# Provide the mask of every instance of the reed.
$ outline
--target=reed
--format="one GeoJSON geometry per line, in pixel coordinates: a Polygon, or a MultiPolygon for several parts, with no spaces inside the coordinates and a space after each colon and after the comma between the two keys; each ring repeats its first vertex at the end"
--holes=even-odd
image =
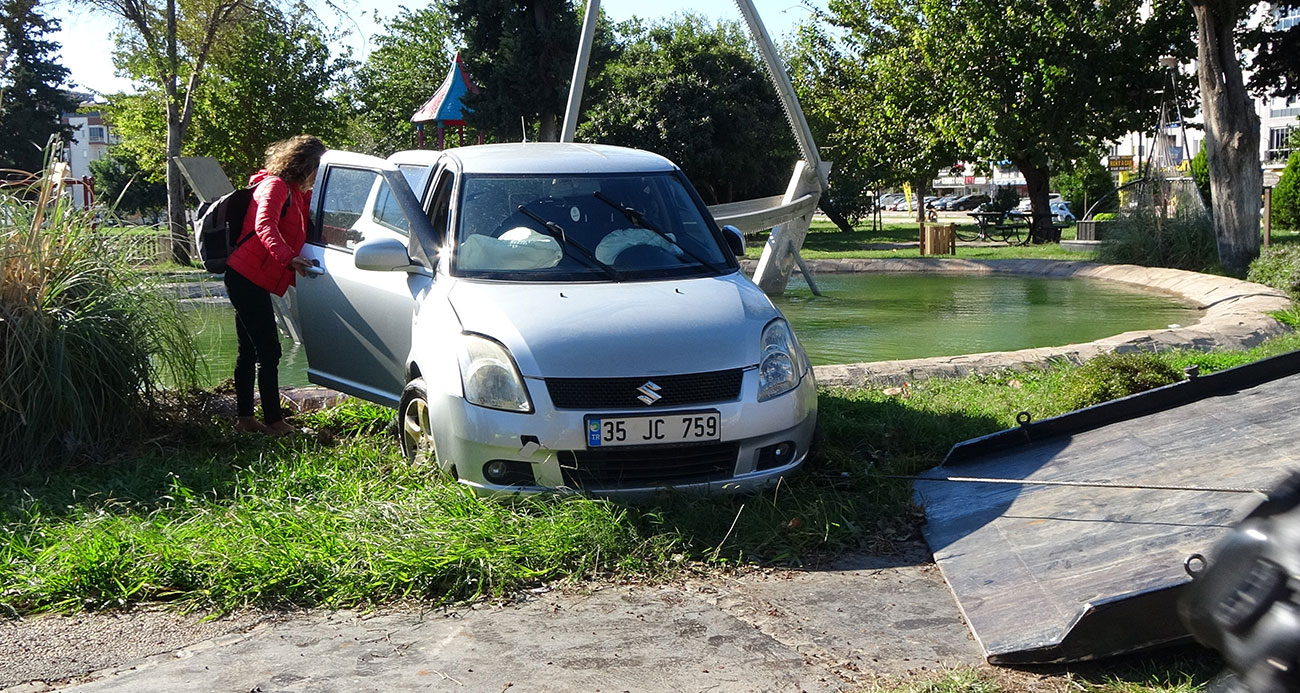
{"type": "Polygon", "coordinates": [[[136,270],[109,234],[96,231],[92,214],[75,208],[61,189],[66,165],[59,162],[56,143],[49,148],[46,170],[27,188],[0,193],[0,472],[11,472],[51,463],[104,458],[122,443],[135,438],[158,410],[163,381],[187,388],[196,383],[197,355],[175,299],[163,292],[154,279],[136,270]]]}

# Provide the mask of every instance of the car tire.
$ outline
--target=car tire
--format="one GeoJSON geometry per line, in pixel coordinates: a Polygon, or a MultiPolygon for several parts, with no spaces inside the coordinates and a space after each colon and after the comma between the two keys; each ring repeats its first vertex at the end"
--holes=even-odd
{"type": "Polygon", "coordinates": [[[397,419],[398,427],[398,436],[402,452],[408,461],[419,464],[436,462],[436,448],[433,435],[430,429],[430,413],[426,385],[422,378],[415,378],[408,383],[403,390],[399,404],[397,419]]]}

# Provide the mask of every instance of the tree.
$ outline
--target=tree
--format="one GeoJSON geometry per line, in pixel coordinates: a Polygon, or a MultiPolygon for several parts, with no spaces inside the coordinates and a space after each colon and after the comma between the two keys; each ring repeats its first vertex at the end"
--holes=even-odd
{"type": "Polygon", "coordinates": [[[36,11],[37,0],[1,0],[0,5],[0,86],[0,133],[0,168],[13,168],[31,172],[40,171],[44,164],[45,149],[51,135],[70,136],[71,129],[61,124],[61,115],[77,108],[76,98],[58,88],[69,72],[51,59],[59,45],[41,38],[59,27],[57,20],[47,19],[36,11]]]}
{"type": "MultiPolygon", "coordinates": [[[[1114,190],[1115,184],[1111,174],[1101,162],[1102,153],[1098,151],[1071,162],[1069,166],[1061,166],[1061,171],[1052,177],[1052,187],[1072,204],[1072,209],[1078,218],[1083,219],[1086,212],[1105,196],[1114,190]]],[[[1118,196],[1112,195],[1091,211],[1095,213],[1112,211],[1118,207],[1118,196]]]]}
{"type": "MultiPolygon", "coordinates": [[[[844,2],[832,20],[847,32],[836,38],[814,23],[801,26],[791,60],[794,82],[815,133],[833,161],[831,196],[833,205],[860,213],[864,190],[910,184],[918,199],[923,198],[936,172],[952,166],[961,156],[954,140],[939,129],[938,119],[948,100],[934,86],[935,75],[914,59],[909,32],[893,30],[874,21],[869,6],[844,2]]],[[[917,223],[924,221],[924,209],[918,204],[917,223]]],[[[900,16],[895,19],[902,26],[908,18],[900,16]]]]}
{"type": "MultiPolygon", "coordinates": [[[[1259,94],[1281,97],[1300,97],[1300,23],[1283,30],[1274,30],[1270,23],[1266,23],[1246,33],[1243,39],[1243,47],[1250,49],[1254,55],[1251,66],[1250,88],[1259,94]]],[[[1272,6],[1279,17],[1300,8],[1300,2],[1276,2],[1272,6]]]]}
{"type": "Polygon", "coordinates": [[[173,259],[181,264],[189,265],[188,245],[190,233],[185,222],[184,189],[182,177],[173,159],[181,154],[183,144],[193,116],[194,98],[202,80],[209,56],[222,31],[242,17],[250,0],[87,0],[94,8],[124,21],[118,40],[133,44],[140,68],[153,86],[159,89],[166,116],[165,164],[169,223],[173,240],[173,259]]]}
{"type": "MultiPolygon", "coordinates": [[[[536,138],[545,141],[558,141],[560,123],[566,104],[579,39],[580,21],[571,0],[450,0],[447,5],[452,17],[452,26],[464,41],[463,58],[469,71],[481,88],[480,93],[467,95],[463,103],[473,111],[466,120],[473,126],[503,140],[519,136],[522,117],[528,126],[537,125],[536,138]]],[[[602,50],[593,50],[591,71],[599,72],[602,50]]]]}
{"type": "MultiPolygon", "coordinates": [[[[856,0],[831,0],[827,7],[838,22],[875,21],[910,44],[910,55],[934,76],[930,88],[945,98],[932,123],[964,152],[985,160],[1009,159],[1024,175],[1035,218],[1034,237],[1040,241],[1050,238],[1049,187],[1052,165],[1093,154],[1102,142],[1145,127],[1154,119],[1166,75],[1158,60],[1163,56],[1190,54],[1190,20],[1173,0],[1117,0],[1100,4],[1086,0],[1009,0],[999,3],[953,3],[946,0],[871,0],[867,14],[856,0]]],[[[889,74],[875,74],[876,79],[891,79],[889,74]]]]}
{"type": "Polygon", "coordinates": [[[736,21],[711,25],[702,17],[686,14],[648,26],[630,22],[620,28],[620,52],[604,66],[609,85],[603,96],[592,96],[578,131],[582,140],[632,147],[657,152],[675,161],[691,179],[707,203],[712,204],[775,194],[783,191],[797,155],[777,94],[751,50],[747,34],[736,21]]]}
{"type": "Polygon", "coordinates": [[[237,185],[262,166],[267,146],[276,141],[304,133],[314,134],[328,142],[342,135],[347,114],[329,95],[352,65],[346,57],[331,58],[330,45],[339,39],[328,34],[307,6],[300,4],[283,13],[271,7],[243,22],[224,49],[214,53],[208,77],[198,89],[192,141],[193,151],[217,158],[237,185]]]}
{"type": "MultiPolygon", "coordinates": [[[[211,52],[206,78],[189,99],[195,106],[182,153],[216,157],[236,185],[261,166],[266,147],[273,142],[306,131],[328,140],[340,136],[348,114],[328,95],[350,65],[346,58],[331,58],[329,48],[332,39],[304,6],[299,5],[287,15],[272,7],[249,17],[238,27],[230,27],[225,44],[211,52]]],[[[146,85],[139,94],[113,96],[107,109],[123,142],[119,147],[150,174],[148,180],[164,180],[167,131],[164,93],[147,79],[147,52],[140,51],[138,44],[124,43],[115,56],[123,71],[146,85]]]]}
{"type": "Polygon", "coordinates": [[[415,11],[404,8],[384,25],[384,32],[372,38],[376,46],[357,72],[355,80],[349,91],[356,111],[348,130],[349,145],[358,150],[381,156],[412,147],[414,129],[409,119],[419,107],[432,96],[441,76],[449,69],[454,48],[454,36],[450,16],[442,4],[433,4],[415,11]]]}
{"type": "Polygon", "coordinates": [[[1259,159],[1260,127],[1253,100],[1244,85],[1234,34],[1250,3],[1233,0],[1188,0],[1197,21],[1198,33],[1197,65],[1212,195],[1211,205],[1220,261],[1225,269],[1243,275],[1260,250],[1259,198],[1262,188],[1262,174],[1259,159]]]}
{"type": "Polygon", "coordinates": [[[89,162],[89,168],[93,177],[96,197],[100,202],[114,207],[118,213],[143,215],[165,208],[167,200],[165,183],[150,180],[131,152],[115,146],[103,157],[89,162]]]}

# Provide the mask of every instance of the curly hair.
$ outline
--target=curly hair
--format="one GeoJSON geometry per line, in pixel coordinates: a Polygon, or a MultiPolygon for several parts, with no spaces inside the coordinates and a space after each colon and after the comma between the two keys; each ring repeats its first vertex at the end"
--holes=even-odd
{"type": "Polygon", "coordinates": [[[267,148],[264,168],[270,173],[290,183],[300,184],[307,180],[318,167],[321,157],[328,149],[318,137],[310,135],[298,135],[272,144],[267,148]]]}

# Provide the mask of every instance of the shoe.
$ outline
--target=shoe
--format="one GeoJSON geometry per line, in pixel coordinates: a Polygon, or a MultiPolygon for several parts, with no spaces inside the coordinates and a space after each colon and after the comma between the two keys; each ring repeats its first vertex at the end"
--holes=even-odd
{"type": "Polygon", "coordinates": [[[250,416],[242,416],[237,418],[234,428],[235,431],[241,433],[255,433],[264,434],[268,433],[268,427],[254,417],[250,416]]]}
{"type": "Polygon", "coordinates": [[[282,419],[273,423],[264,425],[265,432],[270,435],[281,437],[299,434],[300,430],[282,419]]]}

